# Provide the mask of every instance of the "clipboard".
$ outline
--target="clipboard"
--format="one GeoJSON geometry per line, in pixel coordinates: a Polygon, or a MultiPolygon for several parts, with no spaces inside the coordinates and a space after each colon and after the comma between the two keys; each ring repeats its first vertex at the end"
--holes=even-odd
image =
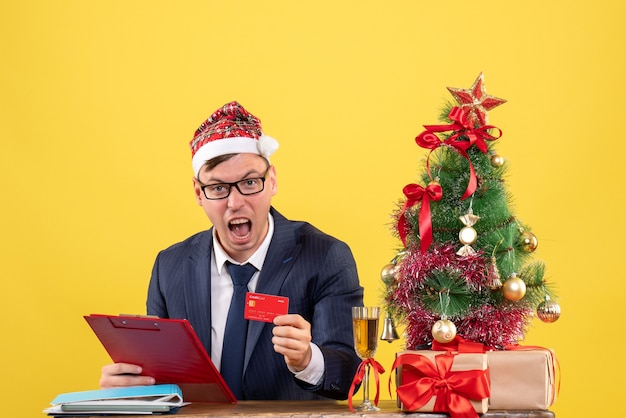
{"type": "Polygon", "coordinates": [[[224,403],[237,403],[235,397],[213,363],[187,319],[165,319],[154,317],[123,315],[117,316],[97,314],[92,314],[84,317],[114,362],[121,362],[139,365],[143,369],[142,374],[154,377],[157,384],[172,383],[180,386],[185,401],[224,403]]]}

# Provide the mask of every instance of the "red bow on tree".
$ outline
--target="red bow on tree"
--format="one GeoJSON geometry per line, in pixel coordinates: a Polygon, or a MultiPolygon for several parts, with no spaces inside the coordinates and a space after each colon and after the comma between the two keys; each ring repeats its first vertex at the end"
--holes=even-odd
{"type": "MultiPolygon", "coordinates": [[[[415,139],[416,143],[423,148],[430,149],[431,153],[440,146],[448,145],[454,149],[468,161],[470,170],[470,178],[466,189],[462,197],[463,200],[471,195],[476,191],[477,183],[474,167],[466,151],[474,145],[485,154],[489,150],[486,141],[492,141],[498,139],[502,134],[500,129],[491,125],[486,125],[478,127],[474,127],[474,120],[470,119],[464,109],[457,107],[453,107],[448,116],[453,122],[452,124],[440,125],[425,125],[426,130],[419,134],[415,139]],[[444,141],[440,140],[436,133],[444,132],[453,131],[454,133],[444,141]],[[488,131],[495,128],[498,132],[498,136],[491,135],[488,131]]],[[[430,153],[426,163],[428,172],[430,173],[429,163],[430,153]]]]}
{"type": "Polygon", "coordinates": [[[405,213],[410,208],[419,202],[421,202],[419,217],[420,250],[423,255],[432,242],[432,226],[430,206],[430,201],[437,201],[441,199],[443,195],[441,185],[437,182],[433,181],[425,188],[417,184],[408,184],[402,189],[407,199],[405,202],[398,224],[398,233],[403,243],[406,247],[406,235],[409,228],[405,213]]]}

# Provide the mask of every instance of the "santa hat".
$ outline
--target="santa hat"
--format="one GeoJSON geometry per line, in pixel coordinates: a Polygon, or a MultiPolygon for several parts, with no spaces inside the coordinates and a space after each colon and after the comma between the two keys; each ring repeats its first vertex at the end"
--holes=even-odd
{"type": "Polygon", "coordinates": [[[261,128],[261,124],[259,119],[247,111],[237,102],[233,101],[216,110],[196,131],[190,144],[192,155],[192,166],[196,177],[206,161],[221,155],[235,153],[251,153],[263,156],[269,161],[269,157],[278,149],[278,143],[274,138],[264,135],[261,128]]]}

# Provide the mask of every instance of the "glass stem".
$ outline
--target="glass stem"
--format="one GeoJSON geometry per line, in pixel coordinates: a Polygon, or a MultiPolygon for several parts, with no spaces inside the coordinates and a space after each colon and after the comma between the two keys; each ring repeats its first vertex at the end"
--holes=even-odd
{"type": "Polygon", "coordinates": [[[364,383],[363,388],[364,392],[363,394],[364,398],[363,402],[364,404],[368,404],[370,403],[369,396],[369,390],[370,370],[370,364],[367,364],[363,383],[364,383]]]}

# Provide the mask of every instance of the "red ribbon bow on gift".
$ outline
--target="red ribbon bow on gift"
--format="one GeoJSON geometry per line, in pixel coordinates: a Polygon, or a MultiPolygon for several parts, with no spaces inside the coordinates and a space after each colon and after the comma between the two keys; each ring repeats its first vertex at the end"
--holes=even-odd
{"type": "Polygon", "coordinates": [[[372,369],[374,373],[376,385],[376,394],[374,399],[374,403],[377,407],[379,399],[379,374],[383,374],[385,371],[382,365],[372,358],[369,358],[362,361],[358,368],[352,383],[349,391],[348,404],[351,411],[354,412],[352,401],[353,393],[357,385],[359,385],[363,380],[368,365],[371,365],[372,369]]]}
{"type": "Polygon", "coordinates": [[[486,352],[490,349],[482,343],[469,340],[466,339],[457,335],[453,340],[447,343],[441,343],[435,340],[433,340],[431,349],[434,351],[446,351],[462,353],[482,353],[486,352]]]}
{"type": "Polygon", "coordinates": [[[425,188],[417,184],[408,184],[403,188],[403,192],[407,198],[401,215],[398,224],[398,233],[403,243],[406,247],[406,238],[408,226],[408,222],[405,215],[406,210],[421,201],[419,216],[420,249],[422,254],[425,253],[432,242],[432,227],[430,205],[430,201],[437,201],[441,199],[443,195],[441,186],[437,182],[432,182],[425,188]]]}
{"type": "Polygon", "coordinates": [[[426,166],[430,174],[429,162],[430,154],[439,147],[445,145],[452,147],[454,149],[468,161],[470,170],[470,178],[466,189],[462,197],[464,199],[470,196],[475,192],[477,185],[476,174],[472,163],[466,151],[474,145],[485,154],[489,150],[486,141],[492,141],[498,139],[502,134],[500,129],[491,125],[486,125],[478,127],[474,127],[474,120],[468,118],[467,112],[463,109],[458,107],[453,107],[448,116],[453,122],[452,124],[440,125],[425,125],[426,130],[419,134],[415,139],[416,143],[422,147],[431,150],[427,159],[426,166]],[[449,131],[455,131],[451,136],[442,142],[436,133],[449,131]],[[488,131],[495,128],[498,132],[498,136],[491,135],[488,131]]]}
{"type": "Polygon", "coordinates": [[[398,357],[393,364],[392,371],[399,366],[414,368],[421,377],[409,383],[402,385],[397,388],[398,397],[408,410],[415,410],[426,404],[432,397],[436,397],[433,412],[449,412],[452,418],[477,418],[478,416],[469,399],[479,400],[490,396],[489,380],[487,370],[472,370],[452,372],[451,369],[455,355],[450,353],[435,355],[435,364],[426,357],[418,354],[405,354],[398,357]]]}

